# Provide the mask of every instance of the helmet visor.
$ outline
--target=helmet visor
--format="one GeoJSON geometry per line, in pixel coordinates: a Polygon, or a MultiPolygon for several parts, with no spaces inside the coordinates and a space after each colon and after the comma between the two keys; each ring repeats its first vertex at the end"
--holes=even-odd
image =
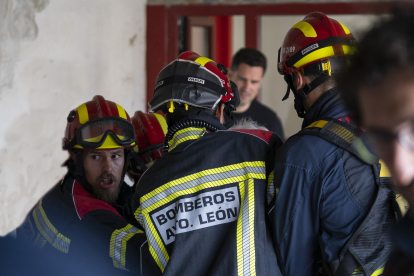
{"type": "Polygon", "coordinates": [[[124,119],[117,117],[105,117],[89,121],[82,126],[79,130],[77,134],[77,144],[84,148],[114,148],[121,147],[130,146],[136,141],[133,125],[128,121],[124,119]]]}

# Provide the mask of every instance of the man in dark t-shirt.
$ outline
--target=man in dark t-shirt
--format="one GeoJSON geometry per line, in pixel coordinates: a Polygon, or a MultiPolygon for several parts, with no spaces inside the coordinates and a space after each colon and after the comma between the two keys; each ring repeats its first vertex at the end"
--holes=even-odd
{"type": "Polygon", "coordinates": [[[243,48],[236,53],[233,59],[231,67],[229,71],[229,77],[238,87],[240,95],[240,104],[236,111],[232,113],[236,122],[244,118],[250,118],[254,121],[279,135],[282,140],[284,140],[284,132],[280,120],[274,111],[255,100],[259,92],[265,74],[267,63],[266,58],[260,51],[249,48],[243,48]]]}

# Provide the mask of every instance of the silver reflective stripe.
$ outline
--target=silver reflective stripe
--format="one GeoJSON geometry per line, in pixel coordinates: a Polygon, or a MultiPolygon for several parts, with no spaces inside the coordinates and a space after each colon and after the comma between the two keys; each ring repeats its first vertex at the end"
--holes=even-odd
{"type": "Polygon", "coordinates": [[[243,167],[245,168],[227,171],[220,173],[202,176],[179,185],[173,186],[169,188],[162,192],[161,192],[145,201],[141,205],[143,210],[148,207],[155,203],[160,201],[160,200],[168,197],[168,196],[180,191],[195,187],[201,184],[216,181],[225,179],[233,177],[241,176],[245,175],[249,173],[264,174],[266,173],[266,169],[263,167],[243,167]]]}

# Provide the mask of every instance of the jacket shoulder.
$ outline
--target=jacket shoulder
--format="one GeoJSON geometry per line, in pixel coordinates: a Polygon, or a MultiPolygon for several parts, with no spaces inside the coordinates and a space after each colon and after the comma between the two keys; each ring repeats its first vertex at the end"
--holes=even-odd
{"type": "Polygon", "coordinates": [[[116,210],[113,206],[101,200],[97,199],[91,194],[84,189],[80,183],[75,179],[72,188],[72,195],[75,208],[80,220],[87,214],[92,211],[99,210],[106,210],[114,213],[120,217],[122,217],[116,210]]]}
{"type": "Polygon", "coordinates": [[[268,144],[271,142],[272,138],[277,137],[278,137],[277,134],[273,133],[274,132],[269,131],[254,129],[229,129],[228,132],[235,132],[244,134],[252,136],[257,138],[267,143],[268,144]]]}

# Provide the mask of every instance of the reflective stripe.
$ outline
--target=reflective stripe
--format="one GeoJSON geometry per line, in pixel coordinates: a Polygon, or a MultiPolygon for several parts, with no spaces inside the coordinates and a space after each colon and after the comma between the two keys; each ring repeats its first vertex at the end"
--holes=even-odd
{"type": "Polygon", "coordinates": [[[317,127],[318,128],[322,128],[329,122],[325,120],[319,120],[314,122],[313,123],[306,127],[307,128],[317,127]]]}
{"type": "MultiPolygon", "coordinates": [[[[242,200],[247,205],[248,211],[245,215],[248,219],[242,221],[247,230],[254,228],[254,202],[253,179],[259,179],[266,180],[266,175],[265,162],[260,161],[254,162],[245,162],[203,171],[184,177],[169,182],[149,193],[141,197],[140,212],[139,207],[134,213],[138,221],[141,214],[144,216],[144,225],[149,244],[150,251],[155,261],[163,272],[169,260],[169,256],[160,236],[151,219],[150,213],[157,208],[165,205],[179,197],[184,195],[193,194],[208,188],[224,186],[225,184],[239,183],[241,189],[245,186],[244,181],[251,180],[247,183],[252,190],[251,193],[246,201],[242,200]]],[[[245,232],[242,233],[252,233],[251,236],[247,236],[247,242],[249,246],[249,261],[253,261],[255,255],[254,248],[254,232],[245,232]]],[[[255,266],[249,263],[250,270],[255,271],[255,266]]],[[[243,250],[243,256],[248,253],[243,250]]]]}
{"type": "Polygon", "coordinates": [[[269,204],[275,194],[274,179],[274,171],[272,171],[269,176],[268,178],[267,193],[267,203],[269,204]]]}
{"type": "Polygon", "coordinates": [[[166,122],[166,121],[162,115],[155,113],[153,113],[158,121],[163,131],[164,135],[166,135],[168,131],[168,126],[166,122]]]}
{"type": "Polygon", "coordinates": [[[332,46],[328,46],[314,51],[308,54],[297,62],[294,65],[295,68],[299,68],[311,62],[324,58],[330,57],[335,55],[334,50],[332,46]]]}
{"type": "Polygon", "coordinates": [[[177,131],[169,142],[168,141],[169,147],[169,151],[173,150],[176,147],[181,143],[186,141],[188,140],[192,140],[197,139],[201,137],[205,134],[206,130],[205,128],[198,128],[190,127],[177,131]]]}
{"type": "MultiPolygon", "coordinates": [[[[354,272],[353,271],[352,275],[365,275],[365,273],[362,267],[361,266],[357,268],[356,268],[354,272]]],[[[382,275],[383,271],[384,271],[384,267],[382,267],[378,269],[372,274],[370,275],[372,276],[378,276],[382,275]]]]}
{"type": "Polygon", "coordinates": [[[205,57],[200,57],[196,59],[195,62],[201,64],[203,66],[205,66],[205,64],[211,61],[214,61],[210,59],[205,57]]]}
{"type": "Polygon", "coordinates": [[[334,133],[346,141],[346,142],[351,143],[355,140],[356,136],[351,132],[345,128],[340,125],[336,124],[334,124],[330,126],[329,125],[328,130],[334,133]]]}
{"type": "Polygon", "coordinates": [[[256,275],[255,262],[255,253],[254,230],[254,179],[249,179],[240,183],[240,192],[242,200],[240,209],[242,213],[239,216],[237,224],[237,257],[238,275],[256,275]]]}
{"type": "Polygon", "coordinates": [[[353,55],[356,50],[356,47],[347,45],[342,45],[342,48],[345,55],[353,55]]]}
{"type": "Polygon", "coordinates": [[[89,121],[88,111],[86,105],[87,104],[81,104],[77,109],[80,123],[83,124],[84,124],[88,121],[89,121]]]}
{"type": "Polygon", "coordinates": [[[116,104],[119,116],[120,117],[124,119],[127,119],[126,113],[125,111],[120,105],[116,104]]]}
{"type": "Polygon", "coordinates": [[[36,237],[33,243],[34,246],[40,249],[43,249],[47,241],[40,233],[41,232],[39,232],[36,237]]]}
{"type": "Polygon", "coordinates": [[[391,175],[388,169],[383,160],[380,159],[379,162],[381,164],[380,177],[391,177],[391,175]]]}
{"type": "Polygon", "coordinates": [[[125,255],[126,255],[127,243],[135,234],[140,233],[145,233],[133,225],[129,224],[125,227],[114,231],[111,236],[110,247],[110,252],[109,256],[112,258],[114,266],[123,270],[127,270],[125,266],[126,262],[125,255]]]}
{"type": "Polygon", "coordinates": [[[300,29],[303,33],[305,37],[317,37],[317,34],[315,30],[312,25],[305,21],[299,21],[299,22],[295,24],[292,28],[292,29],[295,28],[300,29]]]}
{"type": "Polygon", "coordinates": [[[340,22],[338,20],[338,22],[342,27],[345,33],[346,34],[350,34],[350,33],[349,29],[340,22]]]}
{"type": "Polygon", "coordinates": [[[68,254],[70,243],[70,239],[65,237],[60,233],[58,231],[51,223],[47,217],[42,207],[42,199],[40,201],[32,213],[37,227],[39,231],[42,235],[52,246],[61,251],[68,254]]]}

